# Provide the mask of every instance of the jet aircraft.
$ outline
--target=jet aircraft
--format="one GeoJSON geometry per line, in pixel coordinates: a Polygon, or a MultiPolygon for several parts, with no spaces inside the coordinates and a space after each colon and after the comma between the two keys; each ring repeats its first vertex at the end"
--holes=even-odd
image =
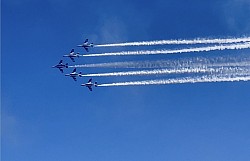
{"type": "Polygon", "coordinates": [[[68,57],[74,62],[75,62],[74,58],[78,57],[79,59],[79,53],[75,53],[73,48],[70,53],[67,55],[63,55],[63,57],[68,57]]]}
{"type": "Polygon", "coordinates": [[[56,65],[51,67],[54,68],[58,68],[63,74],[63,68],[68,68],[68,63],[64,64],[63,63],[61,59],[60,62],[56,65]]]}
{"type": "Polygon", "coordinates": [[[81,72],[77,73],[76,70],[76,68],[74,68],[74,69],[71,73],[67,74],[65,74],[65,76],[69,76],[73,78],[74,80],[75,82],[76,80],[76,78],[77,76],[82,77],[82,76],[81,72]]]}
{"type": "Polygon", "coordinates": [[[97,82],[93,83],[92,82],[92,78],[90,79],[89,80],[87,83],[81,84],[81,86],[86,86],[91,92],[92,90],[93,85],[94,86],[97,87],[97,82]]]}
{"type": "Polygon", "coordinates": [[[83,47],[88,53],[89,51],[88,47],[89,48],[90,47],[94,47],[94,44],[93,43],[89,43],[87,38],[84,43],[81,45],[77,45],[77,47],[83,47]]]}

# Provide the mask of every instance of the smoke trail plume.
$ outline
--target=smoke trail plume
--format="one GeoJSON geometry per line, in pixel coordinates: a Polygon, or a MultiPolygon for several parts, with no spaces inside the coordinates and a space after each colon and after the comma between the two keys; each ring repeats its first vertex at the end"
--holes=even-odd
{"type": "Polygon", "coordinates": [[[206,68],[189,68],[171,69],[161,69],[147,70],[135,71],[117,72],[105,73],[87,74],[82,75],[80,76],[87,77],[94,77],[113,76],[124,76],[147,75],[157,75],[169,74],[173,74],[192,73],[226,73],[224,72],[230,73],[228,72],[234,73],[238,73],[243,71],[246,69],[237,67],[235,68],[228,67],[212,68],[208,68],[204,67],[206,68]]]}
{"type": "Polygon", "coordinates": [[[115,52],[107,53],[95,54],[81,55],[85,57],[103,56],[117,56],[134,55],[148,55],[165,54],[170,54],[185,53],[196,52],[200,52],[220,50],[230,50],[245,49],[250,48],[250,42],[246,42],[248,43],[244,43],[225,45],[210,46],[202,47],[190,48],[171,50],[151,50],[133,51],[129,51],[115,52]]]}
{"type": "Polygon", "coordinates": [[[217,75],[192,77],[179,78],[171,79],[153,80],[138,81],[128,82],[123,82],[113,83],[101,84],[97,86],[99,87],[103,87],[120,86],[126,86],[145,85],[158,85],[171,84],[175,84],[192,83],[196,83],[215,82],[226,82],[245,81],[250,81],[250,76],[249,74],[247,75],[217,75]]]}
{"type": "Polygon", "coordinates": [[[212,44],[219,43],[217,44],[235,43],[248,42],[250,41],[250,37],[243,37],[241,38],[235,38],[217,39],[202,39],[184,40],[165,40],[149,41],[135,42],[131,42],[119,43],[111,44],[95,45],[95,47],[109,47],[130,46],[143,46],[158,45],[162,45],[179,44],[187,44],[185,45],[192,44],[212,44]]]}
{"type": "Polygon", "coordinates": [[[187,58],[183,58],[172,60],[167,60],[147,61],[140,61],[120,62],[103,63],[91,64],[86,64],[69,66],[69,67],[74,68],[98,68],[96,67],[105,68],[165,68],[186,67],[190,67],[188,66],[197,67],[206,66],[210,67],[215,66],[250,66],[250,57],[247,57],[241,55],[234,57],[230,56],[216,57],[205,58],[203,57],[187,58]]]}

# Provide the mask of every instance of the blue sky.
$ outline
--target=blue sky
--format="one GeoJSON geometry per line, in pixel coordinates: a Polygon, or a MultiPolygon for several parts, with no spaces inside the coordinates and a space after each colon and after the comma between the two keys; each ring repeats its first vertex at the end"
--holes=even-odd
{"type": "MultiPolygon", "coordinates": [[[[71,160],[80,161],[84,160],[93,161],[167,161],[191,161],[200,160],[205,161],[218,160],[223,161],[250,160],[250,116],[249,82],[213,83],[181,84],[169,85],[95,88],[92,93],[79,85],[88,79],[82,78],[75,82],[71,79],[65,77],[56,69],[50,67],[55,64],[76,45],[83,42],[85,38],[97,44],[133,41],[171,39],[191,39],[199,37],[238,37],[250,34],[250,2],[246,0],[206,0],[202,1],[194,0],[161,0],[149,1],[133,0],[88,1],[66,0],[2,0],[1,17],[1,54],[1,143],[2,161],[38,161],[71,160]]],[[[77,59],[76,64],[103,62],[161,59],[171,59],[185,57],[184,55],[173,55],[169,56],[145,56],[85,58],[77,59]]],[[[142,79],[142,77],[123,77],[103,78],[94,78],[101,83],[142,79]]],[[[94,48],[90,50],[94,53],[135,49],[127,46],[126,48],[94,48]]],[[[82,68],[81,71],[87,73],[113,71],[113,69],[86,69],[82,68]]],[[[223,51],[227,54],[249,53],[249,49],[240,51],[223,51]]],[[[81,49],[75,49],[83,54],[86,52],[81,49]]],[[[221,52],[212,52],[212,56],[221,52]]],[[[192,53],[187,56],[198,56],[192,53]]],[[[63,60],[71,63],[67,58],[63,60]]]]}

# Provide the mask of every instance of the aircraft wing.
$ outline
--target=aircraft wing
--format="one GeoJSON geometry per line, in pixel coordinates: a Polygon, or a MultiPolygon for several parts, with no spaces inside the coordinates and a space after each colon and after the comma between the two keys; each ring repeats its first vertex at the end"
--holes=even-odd
{"type": "Polygon", "coordinates": [[[89,79],[88,83],[89,83],[93,80],[91,79],[93,78],[89,79]]]}
{"type": "Polygon", "coordinates": [[[71,77],[75,80],[73,81],[77,81],[76,78],[77,77],[71,77]]]}
{"type": "Polygon", "coordinates": [[[92,91],[92,87],[91,86],[87,86],[90,91],[92,91]]]}
{"type": "Polygon", "coordinates": [[[76,68],[75,67],[73,71],[72,72],[72,73],[75,72],[76,72],[76,68]]]}
{"type": "Polygon", "coordinates": [[[84,43],[87,43],[88,41],[88,39],[86,39],[84,43]]]}
{"type": "Polygon", "coordinates": [[[72,49],[70,53],[73,53],[74,51],[74,49],[72,49]]]}
{"type": "Polygon", "coordinates": [[[74,62],[75,62],[74,58],[70,57],[70,59],[74,62]]]}
{"type": "Polygon", "coordinates": [[[88,48],[86,47],[84,47],[87,52],[89,52],[88,48]]]}
{"type": "Polygon", "coordinates": [[[59,69],[63,74],[63,69],[59,68],[59,69]]]}
{"type": "Polygon", "coordinates": [[[60,60],[59,64],[62,64],[62,60],[60,60]]]}

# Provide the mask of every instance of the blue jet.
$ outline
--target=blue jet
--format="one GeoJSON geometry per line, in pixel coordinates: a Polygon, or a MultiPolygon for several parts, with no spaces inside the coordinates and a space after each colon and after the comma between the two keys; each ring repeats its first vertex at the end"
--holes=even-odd
{"type": "Polygon", "coordinates": [[[94,47],[94,44],[92,43],[88,43],[88,39],[86,39],[84,43],[81,45],[77,45],[77,47],[83,47],[88,53],[89,51],[88,47],[89,48],[90,47],[94,47]]]}
{"type": "Polygon", "coordinates": [[[73,59],[77,57],[78,59],[80,54],[79,53],[75,53],[73,48],[70,53],[67,55],[63,55],[63,57],[68,57],[74,62],[76,61],[73,59]]]}
{"type": "Polygon", "coordinates": [[[76,81],[76,77],[79,77],[77,76],[81,77],[82,77],[82,76],[81,72],[77,73],[76,70],[76,68],[74,68],[74,69],[71,73],[67,74],[65,74],[65,76],[69,76],[73,78],[74,80],[75,81],[76,81]]]}
{"type": "Polygon", "coordinates": [[[81,86],[86,86],[91,92],[92,90],[93,85],[94,86],[97,87],[97,82],[93,83],[92,82],[92,78],[90,79],[89,80],[87,83],[81,84],[81,86]]]}
{"type": "Polygon", "coordinates": [[[68,68],[68,63],[64,64],[63,63],[61,59],[60,62],[56,65],[51,67],[54,68],[58,68],[63,74],[63,68],[68,68]]]}

